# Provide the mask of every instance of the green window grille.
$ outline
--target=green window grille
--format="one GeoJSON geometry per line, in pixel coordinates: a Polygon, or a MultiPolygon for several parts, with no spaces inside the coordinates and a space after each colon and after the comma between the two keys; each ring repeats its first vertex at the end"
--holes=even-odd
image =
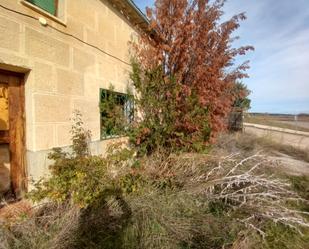
{"type": "Polygon", "coordinates": [[[105,139],[115,137],[124,136],[129,125],[133,122],[134,118],[134,106],[133,97],[127,94],[115,92],[115,91],[103,89],[100,89],[100,111],[101,133],[101,139],[105,139]]]}
{"type": "Polygon", "coordinates": [[[57,12],[58,0],[27,0],[27,1],[40,8],[55,16],[57,15],[57,12]]]}

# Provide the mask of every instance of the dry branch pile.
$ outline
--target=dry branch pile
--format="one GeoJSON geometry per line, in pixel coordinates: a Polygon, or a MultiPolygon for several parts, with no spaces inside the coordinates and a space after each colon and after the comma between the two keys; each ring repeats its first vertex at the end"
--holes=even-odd
{"type": "Polygon", "coordinates": [[[244,208],[248,210],[253,210],[252,214],[248,217],[239,221],[256,230],[264,237],[264,232],[258,228],[258,223],[260,223],[261,219],[270,220],[276,223],[280,222],[295,229],[301,233],[300,227],[304,227],[309,228],[309,223],[303,216],[309,217],[309,212],[301,211],[290,208],[288,206],[298,205],[300,203],[304,203],[309,204],[309,201],[301,197],[295,192],[291,190],[291,185],[288,181],[280,179],[275,176],[266,174],[264,169],[275,162],[265,159],[268,157],[259,152],[243,159],[239,159],[239,154],[233,154],[225,158],[219,162],[217,167],[212,169],[207,175],[206,180],[211,181],[211,186],[206,189],[206,194],[208,199],[221,200],[235,208],[244,208]]]}

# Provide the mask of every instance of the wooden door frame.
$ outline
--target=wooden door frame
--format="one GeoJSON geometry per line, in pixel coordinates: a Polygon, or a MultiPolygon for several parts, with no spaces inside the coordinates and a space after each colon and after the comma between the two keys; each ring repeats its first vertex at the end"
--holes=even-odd
{"type": "Polygon", "coordinates": [[[12,190],[17,198],[20,198],[25,191],[27,191],[28,184],[27,177],[27,172],[25,156],[26,155],[25,138],[25,97],[24,74],[0,70],[0,74],[8,76],[8,88],[9,110],[9,139],[10,161],[10,173],[12,190]]]}

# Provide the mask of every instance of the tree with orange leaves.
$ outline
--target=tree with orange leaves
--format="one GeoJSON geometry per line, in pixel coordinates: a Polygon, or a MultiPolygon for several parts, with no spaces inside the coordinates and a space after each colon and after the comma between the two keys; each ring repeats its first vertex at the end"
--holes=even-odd
{"type": "Polygon", "coordinates": [[[189,150],[198,150],[214,141],[219,132],[223,131],[226,127],[225,119],[232,107],[235,97],[232,93],[236,81],[247,76],[245,72],[248,67],[248,62],[238,65],[234,65],[235,57],[239,55],[244,55],[254,47],[248,46],[233,48],[232,43],[236,38],[232,37],[232,33],[239,27],[239,22],[247,17],[243,14],[239,14],[224,22],[220,22],[223,12],[224,0],[218,0],[213,3],[207,0],[156,0],[154,9],[147,9],[147,14],[150,21],[150,32],[141,36],[139,44],[135,47],[136,55],[133,61],[133,72],[131,77],[138,96],[137,103],[142,117],[137,123],[137,129],[133,137],[136,144],[145,145],[144,149],[148,152],[159,146],[185,148],[189,150]]]}

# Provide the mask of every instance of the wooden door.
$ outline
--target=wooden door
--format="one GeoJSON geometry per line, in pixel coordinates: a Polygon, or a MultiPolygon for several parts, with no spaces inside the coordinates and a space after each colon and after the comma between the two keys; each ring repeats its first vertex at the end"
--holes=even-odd
{"type": "MultiPolygon", "coordinates": [[[[24,94],[24,88],[23,75],[12,73],[5,71],[0,71],[0,144],[2,153],[5,154],[5,149],[8,148],[9,162],[9,166],[7,166],[7,162],[0,161],[0,166],[2,162],[2,167],[6,162],[6,167],[9,171],[10,181],[10,185],[17,198],[20,197],[23,191],[27,190],[27,184],[25,160],[25,134],[24,127],[25,123],[24,112],[24,103],[25,99],[24,94]]],[[[4,155],[0,156],[0,160],[4,160],[8,157],[4,155]]]]}

